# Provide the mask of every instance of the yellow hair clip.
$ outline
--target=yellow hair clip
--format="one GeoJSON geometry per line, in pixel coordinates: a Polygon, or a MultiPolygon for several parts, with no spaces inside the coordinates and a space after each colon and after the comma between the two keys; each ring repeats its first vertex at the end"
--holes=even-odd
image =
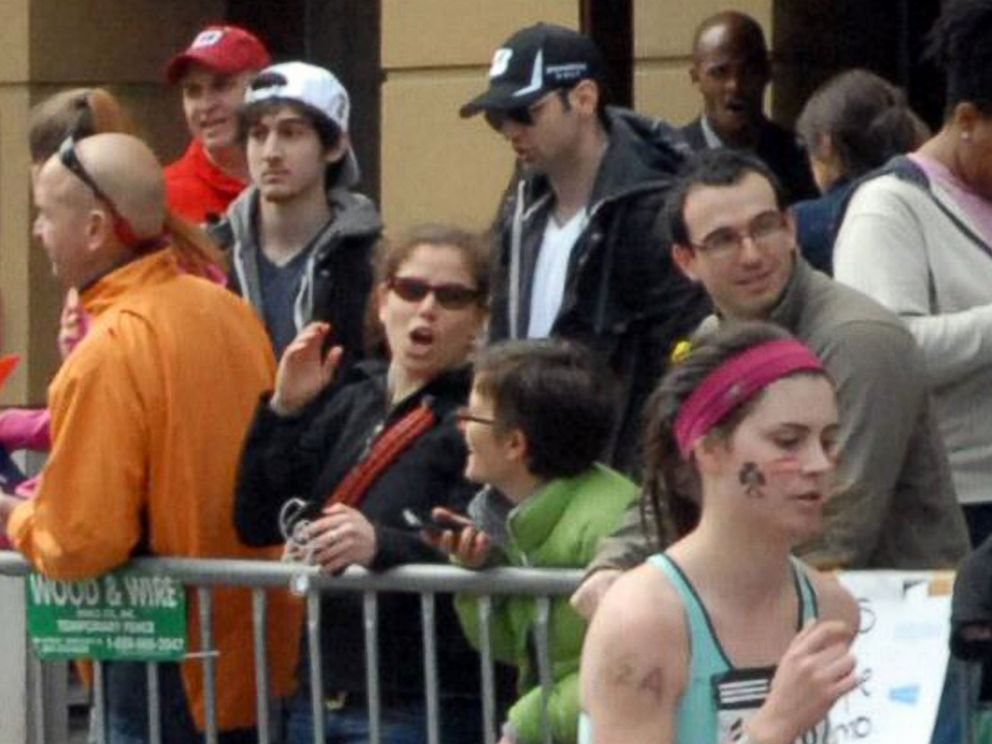
{"type": "Polygon", "coordinates": [[[672,351],[670,357],[671,363],[676,365],[685,361],[691,353],[693,348],[691,341],[684,339],[678,342],[677,342],[672,351]]]}

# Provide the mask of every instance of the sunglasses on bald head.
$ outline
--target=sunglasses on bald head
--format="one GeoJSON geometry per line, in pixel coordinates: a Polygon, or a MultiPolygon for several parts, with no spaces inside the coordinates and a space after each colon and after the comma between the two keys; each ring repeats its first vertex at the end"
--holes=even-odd
{"type": "Polygon", "coordinates": [[[111,216],[114,233],[123,244],[129,247],[135,246],[142,242],[137,236],[127,219],[122,216],[112,199],[103,191],[83,165],[78,155],[75,136],[69,136],[60,145],[58,153],[60,163],[88,187],[97,199],[105,204],[111,216]]]}
{"type": "Polygon", "coordinates": [[[408,302],[420,302],[432,293],[441,307],[454,310],[461,309],[479,301],[481,297],[481,290],[454,283],[432,284],[424,280],[411,277],[395,277],[387,281],[387,287],[401,299],[408,302]]]}

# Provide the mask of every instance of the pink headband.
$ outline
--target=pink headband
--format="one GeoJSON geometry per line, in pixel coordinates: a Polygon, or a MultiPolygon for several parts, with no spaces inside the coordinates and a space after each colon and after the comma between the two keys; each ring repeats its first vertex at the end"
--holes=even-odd
{"type": "Polygon", "coordinates": [[[673,429],[681,456],[687,459],[695,443],[717,425],[732,411],[772,383],[795,372],[806,371],[824,371],[823,362],[807,347],[794,339],[769,341],[753,347],[726,361],[706,377],[681,407],[673,429]]]}

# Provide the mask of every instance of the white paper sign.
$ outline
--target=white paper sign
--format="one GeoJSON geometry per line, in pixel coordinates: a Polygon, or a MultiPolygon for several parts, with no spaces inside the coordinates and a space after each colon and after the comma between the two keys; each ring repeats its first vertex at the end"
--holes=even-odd
{"type": "Polygon", "coordinates": [[[858,599],[861,610],[861,631],[854,645],[859,679],[858,687],[838,702],[829,714],[834,744],[929,744],[942,691],[949,654],[950,595],[935,596],[929,591],[934,574],[918,572],[866,572],[843,572],[838,579],[858,599]]]}

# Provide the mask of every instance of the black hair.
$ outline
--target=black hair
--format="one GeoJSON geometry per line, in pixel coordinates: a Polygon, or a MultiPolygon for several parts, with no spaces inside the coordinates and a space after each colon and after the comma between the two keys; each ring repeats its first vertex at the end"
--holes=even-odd
{"type": "Polygon", "coordinates": [[[984,114],[992,114],[992,0],[949,0],[930,32],[927,54],[944,70],[946,81],[946,115],[950,114],[958,103],[970,102],[984,114]]]}
{"type": "Polygon", "coordinates": [[[611,124],[609,115],[607,110],[610,101],[610,97],[604,76],[598,75],[593,77],[584,78],[573,85],[566,87],[560,87],[556,89],[562,103],[563,109],[567,112],[571,110],[571,103],[569,99],[569,94],[580,82],[589,81],[595,84],[597,89],[597,102],[596,115],[598,120],[605,130],[609,131],[611,124]]]}
{"type": "Polygon", "coordinates": [[[325,150],[330,150],[338,146],[342,135],[342,131],[338,124],[332,120],[325,114],[314,107],[295,99],[274,97],[252,103],[243,107],[239,113],[239,132],[242,140],[247,139],[249,128],[266,115],[288,107],[307,120],[315,130],[325,150]]]}
{"type": "Polygon", "coordinates": [[[691,241],[684,217],[685,204],[690,193],[699,186],[726,187],[737,185],[749,174],[756,174],[767,180],[774,192],[777,206],[780,210],[786,207],[785,197],[778,179],[765,163],[756,156],[747,152],[726,148],[718,148],[695,153],[686,160],[672,189],[666,199],[665,208],[665,217],[673,243],[686,245],[691,241]]]}
{"type": "Polygon", "coordinates": [[[751,16],[736,10],[728,10],[719,12],[703,20],[696,29],[694,33],[692,46],[693,56],[697,55],[702,36],[712,28],[720,26],[728,26],[735,30],[746,44],[746,48],[758,58],[765,67],[769,67],[768,48],[763,29],[759,22],[751,16]]]}
{"type": "MultiPolygon", "coordinates": [[[[675,422],[681,407],[707,376],[725,362],[752,347],[771,341],[791,338],[790,334],[776,325],[762,322],[727,323],[717,331],[694,340],[692,349],[686,358],[674,364],[653,392],[646,405],[647,416],[643,448],[644,455],[642,511],[644,515],[652,514],[663,546],[695,529],[701,513],[700,479],[693,463],[682,459],[674,435],[675,422]]],[[[729,413],[707,436],[727,440],[763,397],[761,392],[729,413]]],[[[821,373],[799,372],[804,375],[821,373]]]]}
{"type": "Polygon", "coordinates": [[[612,429],[613,400],[605,371],[588,350],[572,342],[545,339],[500,342],[479,352],[474,361],[474,386],[479,393],[493,401],[496,434],[518,429],[527,437],[528,451],[527,468],[533,475],[547,479],[574,476],[589,468],[602,453],[612,429]]]}
{"type": "Polygon", "coordinates": [[[795,127],[811,153],[815,154],[822,137],[829,136],[832,148],[839,160],[845,177],[855,178],[885,163],[893,156],[913,150],[918,146],[925,126],[909,107],[902,90],[875,74],[863,69],[852,69],[835,76],[819,87],[807,101],[795,127]]]}

